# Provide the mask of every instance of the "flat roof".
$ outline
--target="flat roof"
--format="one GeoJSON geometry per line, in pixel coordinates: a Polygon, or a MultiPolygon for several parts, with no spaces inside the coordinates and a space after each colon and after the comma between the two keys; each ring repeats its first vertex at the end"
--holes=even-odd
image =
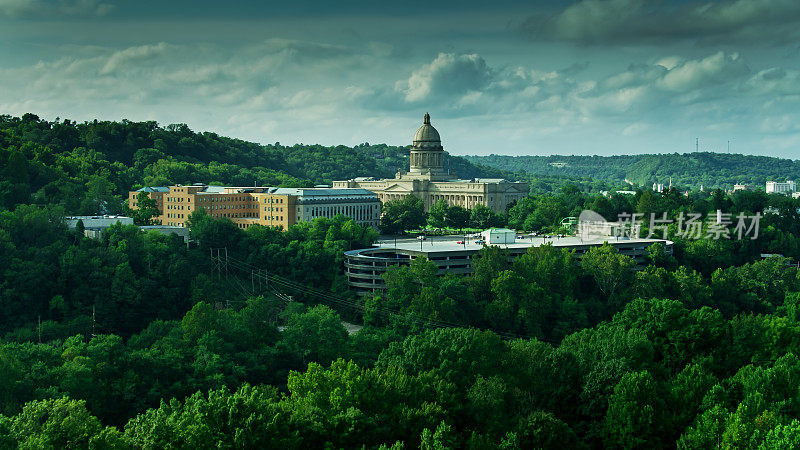
{"type": "Polygon", "coordinates": [[[99,219],[131,219],[131,217],[120,215],[98,215],[90,216],[67,216],[64,218],[68,220],[99,219]]]}
{"type": "MultiPolygon", "coordinates": [[[[672,241],[661,239],[646,239],[642,238],[618,239],[614,237],[607,237],[596,239],[584,239],[572,236],[559,238],[527,237],[523,239],[516,239],[514,243],[504,244],[491,244],[501,248],[516,249],[526,249],[532,247],[538,247],[545,244],[550,244],[557,248],[564,248],[602,245],[605,241],[612,245],[621,245],[640,244],[649,245],[660,242],[670,245],[672,241]]],[[[406,239],[398,240],[396,246],[393,239],[379,242],[376,247],[380,249],[394,250],[395,249],[413,252],[433,253],[463,251],[479,251],[484,245],[475,243],[476,238],[470,238],[467,244],[456,243],[465,239],[457,236],[435,237],[429,237],[422,241],[415,239],[406,239]]],[[[355,252],[362,251],[368,249],[360,249],[355,252]]]]}
{"type": "Polygon", "coordinates": [[[374,192],[361,188],[277,188],[269,193],[300,196],[305,196],[309,197],[314,196],[339,196],[362,195],[368,195],[375,196],[374,192]]]}

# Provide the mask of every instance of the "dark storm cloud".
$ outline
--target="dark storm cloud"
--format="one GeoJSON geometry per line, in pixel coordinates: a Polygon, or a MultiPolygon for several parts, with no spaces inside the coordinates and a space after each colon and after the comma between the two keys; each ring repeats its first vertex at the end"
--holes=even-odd
{"type": "Polygon", "coordinates": [[[597,44],[618,42],[639,43],[665,43],[680,39],[696,40],[702,43],[713,43],[736,42],[753,44],[766,43],[786,43],[796,39],[800,34],[800,3],[796,0],[734,0],[674,2],[658,0],[580,0],[552,16],[537,15],[531,17],[522,25],[522,29],[535,36],[554,39],[597,44]]]}
{"type": "Polygon", "coordinates": [[[9,17],[32,18],[66,16],[105,16],[113,10],[115,6],[110,3],[97,0],[0,0],[0,17],[4,16],[9,17]]]}

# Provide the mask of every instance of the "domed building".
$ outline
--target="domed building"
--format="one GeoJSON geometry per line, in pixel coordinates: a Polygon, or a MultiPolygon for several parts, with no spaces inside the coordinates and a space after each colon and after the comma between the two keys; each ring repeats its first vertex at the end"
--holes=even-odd
{"type": "Polygon", "coordinates": [[[410,163],[408,172],[401,171],[392,179],[377,180],[369,177],[361,177],[349,180],[333,182],[333,188],[362,188],[374,192],[382,202],[401,199],[410,194],[416,195],[423,200],[427,212],[433,204],[443,199],[451,206],[459,206],[470,209],[479,204],[486,206],[499,213],[505,211],[510,203],[526,196],[530,187],[525,183],[510,182],[504,179],[483,179],[479,178],[468,180],[453,178],[444,167],[445,154],[439,132],[431,125],[430,115],[425,113],[422,124],[413,135],[409,158],[410,163]]]}

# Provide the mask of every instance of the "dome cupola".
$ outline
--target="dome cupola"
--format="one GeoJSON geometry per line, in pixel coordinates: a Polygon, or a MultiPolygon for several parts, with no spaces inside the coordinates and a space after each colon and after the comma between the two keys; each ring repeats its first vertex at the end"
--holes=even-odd
{"type": "Polygon", "coordinates": [[[427,112],[424,116],[423,123],[414,134],[412,145],[412,149],[437,150],[443,150],[439,133],[430,123],[430,116],[427,112]]]}

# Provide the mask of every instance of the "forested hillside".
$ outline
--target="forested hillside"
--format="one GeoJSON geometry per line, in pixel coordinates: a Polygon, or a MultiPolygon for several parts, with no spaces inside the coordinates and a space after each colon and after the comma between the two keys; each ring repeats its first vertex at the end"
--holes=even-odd
{"type": "MultiPolygon", "coordinates": [[[[17,204],[59,204],[70,214],[96,214],[100,212],[122,212],[122,202],[131,188],[175,184],[208,183],[242,186],[277,186],[300,187],[363,176],[392,177],[400,167],[407,170],[408,147],[362,144],[353,148],[344,146],[257,144],[206,132],[195,132],[181,124],[163,127],[154,122],[116,122],[100,121],[77,123],[68,120],[44,121],[31,113],[22,117],[0,116],[0,166],[2,173],[0,184],[0,206],[10,208],[17,204]]],[[[477,166],[457,157],[450,157],[450,167],[464,177],[490,177],[503,175],[499,170],[477,166]]]]}
{"type": "MultiPolygon", "coordinates": [[[[800,199],[756,191],[725,192],[639,191],[634,195],[597,195],[606,183],[584,177],[544,176],[533,185],[534,195],[519,200],[505,214],[438,204],[427,214],[413,195],[383,206],[396,233],[421,226],[509,226],[524,231],[561,232],[561,220],[589,208],[611,220],[626,212],[642,214],[645,232],[666,233],[674,242],[672,255],[662,243],[649,245],[642,266],[605,243],[581,255],[545,244],[511,260],[506,249],[487,245],[472,261],[473,275],[438,275],[436,265],[421,257],[385,273],[386,292],[360,298],[347,289],[343,252],[371,245],[379,234],[341,215],[280,229],[256,225],[245,229],[197,210],[189,218],[192,241],[115,224],[97,241],[64,226],[64,215],[118,206],[121,192],[142,183],[308,184],[367,174],[392,175],[406,148],[381,146],[335,147],[260,145],[153,123],[99,123],[44,122],[30,115],[20,119],[3,117],[0,145],[0,449],[306,448],[433,449],[743,448],[752,449],[796,448],[800,438],[800,199]],[[717,210],[736,217],[760,217],[759,229],[742,239],[718,235],[717,210]],[[695,237],[676,221],[660,231],[648,218],[701,216],[695,237]]],[[[465,162],[458,171],[482,170],[465,162]]]]}
{"type": "Polygon", "coordinates": [[[763,187],[766,181],[800,180],[800,161],[760,156],[701,152],[703,153],[602,156],[509,156],[505,155],[469,156],[463,157],[472,163],[485,165],[508,171],[520,173],[574,177],[590,177],[595,180],[621,183],[626,179],[645,188],[654,183],[668,184],[671,177],[674,184],[694,188],[698,187],[731,189],[734,184],[751,184],[763,187]]]}

